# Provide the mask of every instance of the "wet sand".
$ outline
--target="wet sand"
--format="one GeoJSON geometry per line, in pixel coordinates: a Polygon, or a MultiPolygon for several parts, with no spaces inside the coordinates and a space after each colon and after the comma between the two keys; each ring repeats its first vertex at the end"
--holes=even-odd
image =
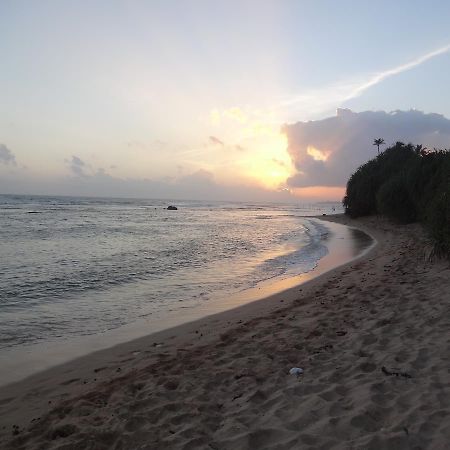
{"type": "MultiPolygon", "coordinates": [[[[428,244],[419,226],[399,226],[377,219],[350,222],[374,236],[379,244],[361,258],[327,272],[308,282],[270,298],[90,355],[34,376],[0,390],[0,443],[2,448],[57,449],[156,449],[160,448],[207,449],[270,449],[299,448],[374,449],[447,448],[450,436],[450,271],[448,262],[426,261],[428,244]],[[292,366],[304,369],[302,376],[288,375],[292,366]]],[[[329,220],[349,222],[344,216],[329,220]]]]}
{"type": "Polygon", "coordinates": [[[218,296],[199,303],[195,306],[161,311],[122,327],[97,334],[53,342],[47,342],[0,350],[0,387],[25,378],[39,372],[73,360],[82,356],[105,349],[159,332],[163,331],[216,314],[265,298],[292,288],[355,258],[368,249],[374,242],[368,235],[356,229],[339,224],[327,222],[326,226],[330,230],[322,242],[328,249],[328,254],[320,260],[314,270],[300,275],[277,280],[271,279],[257,284],[257,287],[223,297],[218,296]]]}

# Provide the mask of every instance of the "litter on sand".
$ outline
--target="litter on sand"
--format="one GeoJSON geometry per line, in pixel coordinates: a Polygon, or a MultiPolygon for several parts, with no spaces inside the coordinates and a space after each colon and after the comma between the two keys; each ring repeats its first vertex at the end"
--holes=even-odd
{"type": "Polygon", "coordinates": [[[289,374],[291,375],[295,375],[299,376],[303,374],[303,370],[302,368],[294,367],[290,369],[289,374]]]}

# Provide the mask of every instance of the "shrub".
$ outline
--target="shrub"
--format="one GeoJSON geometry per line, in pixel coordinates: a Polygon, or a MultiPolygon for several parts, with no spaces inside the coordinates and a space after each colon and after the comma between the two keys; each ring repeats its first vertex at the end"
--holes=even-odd
{"type": "Polygon", "coordinates": [[[343,202],[346,214],[354,218],[367,215],[371,215],[380,213],[403,223],[407,223],[417,220],[423,222],[435,240],[438,249],[450,255],[450,152],[446,150],[427,151],[421,146],[406,145],[401,142],[397,143],[357,169],[348,180],[346,192],[343,202]]]}
{"type": "Polygon", "coordinates": [[[376,213],[376,195],[379,183],[378,177],[377,160],[373,160],[360,167],[350,178],[347,184],[347,192],[343,202],[347,214],[353,217],[369,215],[376,213]]]}
{"type": "Polygon", "coordinates": [[[439,253],[450,255],[450,183],[444,181],[440,187],[437,193],[427,209],[427,220],[426,224],[432,237],[436,242],[436,247],[439,253]]]}
{"type": "Polygon", "coordinates": [[[397,175],[389,179],[381,186],[377,194],[377,210],[382,214],[392,218],[402,223],[410,223],[416,221],[416,208],[408,188],[405,176],[401,175],[397,175]]]}

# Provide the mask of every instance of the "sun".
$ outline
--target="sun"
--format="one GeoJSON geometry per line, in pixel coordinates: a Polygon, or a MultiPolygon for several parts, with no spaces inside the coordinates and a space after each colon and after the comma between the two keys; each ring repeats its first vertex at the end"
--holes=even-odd
{"type": "Polygon", "coordinates": [[[270,190],[286,189],[286,180],[295,172],[291,158],[288,152],[288,140],[281,127],[282,119],[278,117],[276,112],[257,109],[232,107],[225,110],[215,109],[211,110],[208,119],[210,124],[213,128],[212,134],[216,133],[223,137],[224,142],[232,142],[234,151],[231,160],[229,152],[226,156],[231,161],[227,163],[226,171],[222,170],[222,176],[230,182],[234,182],[239,178],[246,183],[270,190]]]}
{"type": "Polygon", "coordinates": [[[241,161],[245,175],[253,180],[258,184],[268,189],[278,189],[285,186],[286,181],[293,172],[292,162],[287,150],[287,139],[285,135],[278,132],[269,134],[267,133],[261,138],[254,139],[252,151],[241,161]]]}

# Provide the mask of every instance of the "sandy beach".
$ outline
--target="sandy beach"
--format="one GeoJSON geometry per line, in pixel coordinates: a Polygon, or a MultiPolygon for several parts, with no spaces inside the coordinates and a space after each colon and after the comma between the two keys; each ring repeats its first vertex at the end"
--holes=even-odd
{"type": "Polygon", "coordinates": [[[429,245],[419,225],[398,226],[377,218],[358,220],[337,216],[327,219],[357,227],[375,237],[379,243],[364,256],[281,294],[83,357],[0,389],[0,448],[10,449],[276,449],[449,449],[450,434],[450,270],[448,261],[428,261],[429,245]],[[303,368],[301,376],[288,374],[292,367],[303,368]]]}

